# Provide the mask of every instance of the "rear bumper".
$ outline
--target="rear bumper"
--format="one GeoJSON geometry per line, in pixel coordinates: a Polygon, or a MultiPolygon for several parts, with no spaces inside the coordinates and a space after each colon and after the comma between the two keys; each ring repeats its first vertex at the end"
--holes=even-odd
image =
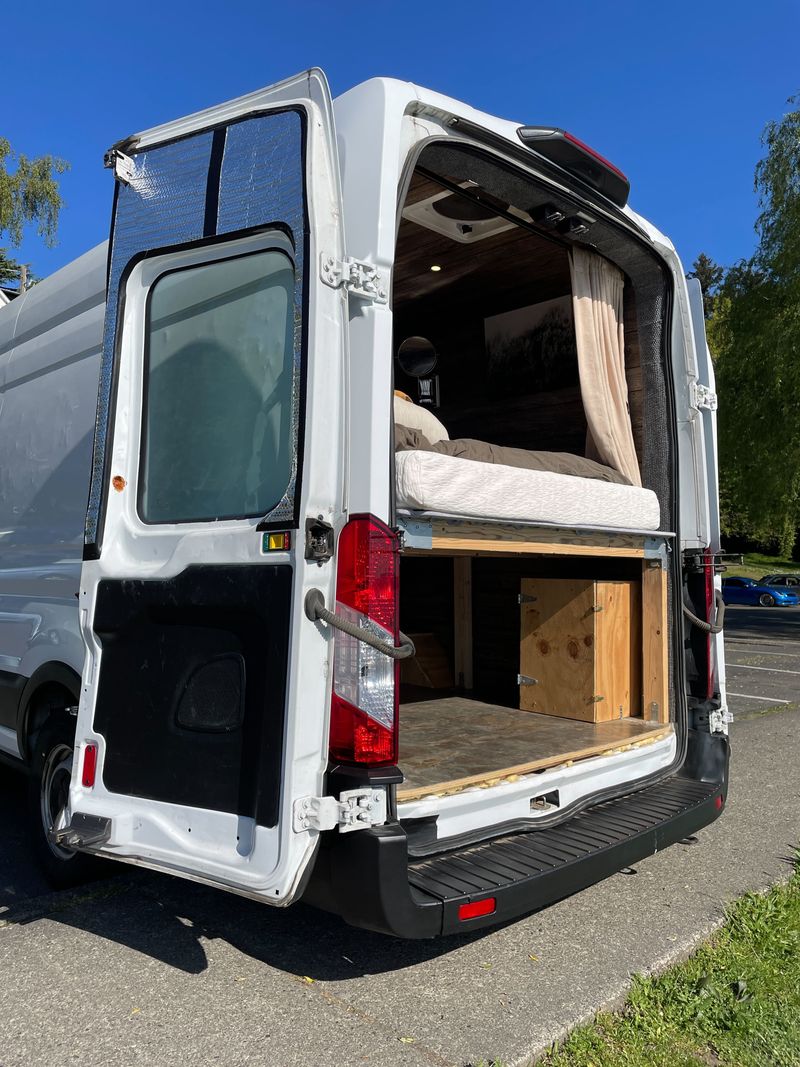
{"type": "Polygon", "coordinates": [[[676,775],[635,793],[588,808],[564,824],[548,829],[510,834],[480,844],[422,859],[409,859],[405,831],[396,823],[344,836],[333,835],[322,850],[305,900],[341,915],[351,925],[404,938],[429,938],[444,934],[461,933],[509,921],[572,894],[698,831],[719,816],[723,810],[727,783],[727,739],[719,738],[722,773],[720,781],[709,782],[676,775]],[[496,908],[490,915],[459,921],[460,905],[489,897],[496,898],[496,908]]]}

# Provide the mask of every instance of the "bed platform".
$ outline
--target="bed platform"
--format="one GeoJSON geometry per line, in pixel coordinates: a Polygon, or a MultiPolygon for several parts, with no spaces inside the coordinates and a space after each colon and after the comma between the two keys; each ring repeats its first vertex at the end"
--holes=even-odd
{"type": "Polygon", "coordinates": [[[428,795],[457,792],[465,788],[496,783],[511,776],[531,773],[569,762],[609,753],[624,747],[649,744],[670,734],[673,728],[667,724],[655,724],[631,717],[603,723],[582,722],[498,706],[459,696],[448,697],[400,705],[400,764],[406,780],[398,792],[398,802],[414,800],[428,795]]]}

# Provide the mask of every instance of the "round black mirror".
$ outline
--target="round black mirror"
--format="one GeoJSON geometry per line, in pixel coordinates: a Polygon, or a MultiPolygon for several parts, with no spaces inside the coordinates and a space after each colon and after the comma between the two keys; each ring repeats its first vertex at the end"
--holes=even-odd
{"type": "Polygon", "coordinates": [[[425,378],[432,374],[436,366],[438,358],[437,352],[434,346],[428,339],[421,337],[409,337],[400,344],[397,353],[397,361],[401,369],[406,375],[417,378],[425,378]]]}

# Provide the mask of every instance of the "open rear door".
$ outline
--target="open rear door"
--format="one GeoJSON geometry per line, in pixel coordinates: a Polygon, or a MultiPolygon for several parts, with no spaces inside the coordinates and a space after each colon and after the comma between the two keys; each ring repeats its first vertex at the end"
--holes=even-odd
{"type": "Polygon", "coordinates": [[[345,293],[320,281],[320,256],[343,259],[339,180],[329,90],[321,71],[312,70],[286,82],[120,142],[108,155],[116,180],[103,363],[80,602],[87,656],[77,725],[76,760],[66,818],[83,830],[83,846],[222,885],[281,905],[292,900],[313,853],[316,835],[292,832],[292,800],[320,792],[327,751],[326,711],[330,700],[327,642],[303,614],[304,595],[312,585],[334,601],[332,563],[306,557],[309,522],[319,544],[343,519],[343,406],[345,293]]]}
{"type": "MultiPolygon", "coordinates": [[[[706,338],[702,288],[696,278],[686,280],[691,328],[691,343],[687,351],[687,376],[686,419],[679,418],[679,437],[681,489],[681,533],[683,549],[688,552],[702,552],[706,561],[706,609],[708,619],[717,614],[713,603],[721,597],[721,579],[714,566],[715,560],[721,549],[718,467],[717,424],[717,398],[713,365],[706,338]]],[[[720,695],[721,708],[718,719],[723,729],[726,718],[726,703],[724,657],[724,642],[722,633],[708,634],[709,697],[716,690],[720,695]]]]}

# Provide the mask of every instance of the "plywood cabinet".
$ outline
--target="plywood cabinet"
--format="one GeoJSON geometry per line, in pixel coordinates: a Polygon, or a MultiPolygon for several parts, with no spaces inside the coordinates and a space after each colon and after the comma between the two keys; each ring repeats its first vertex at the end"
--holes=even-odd
{"type": "Polygon", "coordinates": [[[642,591],[640,583],[632,580],[534,579],[521,580],[520,709],[590,722],[603,722],[643,714],[642,669],[642,591]]]}

